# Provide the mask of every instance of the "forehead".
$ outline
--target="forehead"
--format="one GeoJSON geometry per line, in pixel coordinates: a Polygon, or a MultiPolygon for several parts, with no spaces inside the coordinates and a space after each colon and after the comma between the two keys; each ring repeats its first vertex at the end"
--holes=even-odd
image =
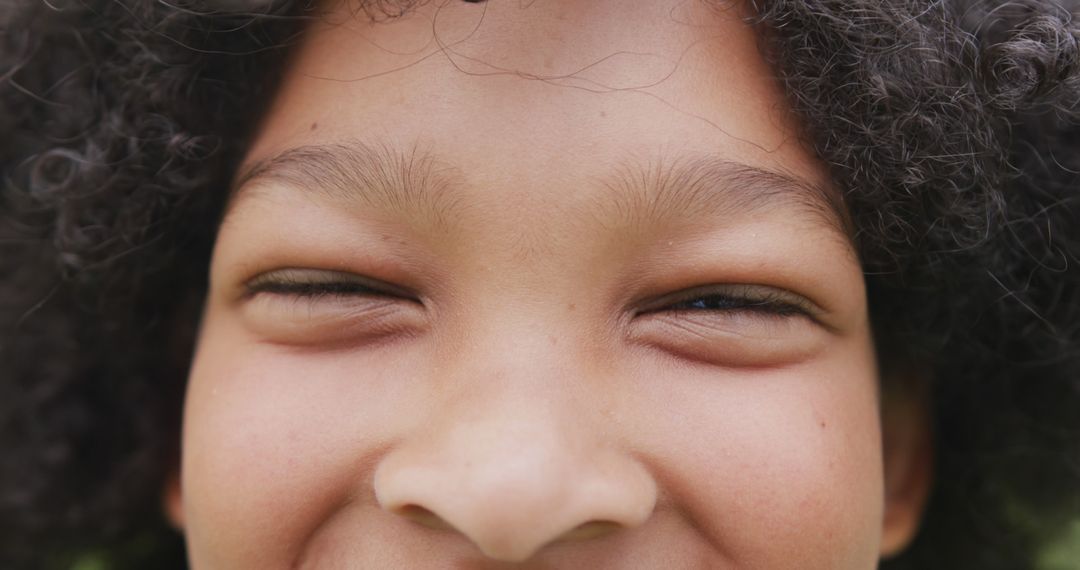
{"type": "Polygon", "coordinates": [[[390,148],[393,155],[409,155],[417,146],[468,181],[459,187],[484,190],[465,199],[492,199],[491,189],[498,189],[498,200],[528,205],[582,196],[589,188],[658,187],[654,184],[621,184],[630,178],[680,171],[670,165],[728,164],[733,174],[743,167],[777,174],[801,185],[808,203],[819,202],[819,211],[841,214],[822,168],[796,139],[797,127],[771,70],[762,59],[740,3],[690,1],[626,2],[603,0],[588,3],[555,0],[543,2],[425,3],[396,18],[373,20],[349,2],[331,3],[330,10],[313,21],[287,72],[281,88],[241,172],[246,174],[291,153],[295,163],[298,149],[326,148],[361,139],[363,148],[390,148]]]}

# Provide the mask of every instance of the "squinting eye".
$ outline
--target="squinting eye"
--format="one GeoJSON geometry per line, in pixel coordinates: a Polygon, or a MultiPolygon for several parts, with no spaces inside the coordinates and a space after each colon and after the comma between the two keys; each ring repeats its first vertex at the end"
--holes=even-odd
{"type": "Polygon", "coordinates": [[[251,297],[261,294],[268,294],[313,300],[324,297],[346,297],[369,296],[392,297],[413,300],[413,295],[404,289],[379,280],[343,272],[324,270],[290,268],[277,270],[261,274],[245,284],[246,293],[251,297]]]}
{"type": "Polygon", "coordinates": [[[787,290],[762,285],[724,284],[694,288],[656,298],[638,309],[628,336],[633,342],[660,349],[664,352],[694,361],[727,367],[760,367],[793,363],[810,357],[822,348],[828,336],[819,319],[823,312],[811,300],[787,290]]]}
{"type": "Polygon", "coordinates": [[[720,295],[708,295],[670,305],[664,310],[733,311],[748,311],[781,316],[805,314],[804,309],[780,300],[758,299],[720,295]]]}
{"type": "Polygon", "coordinates": [[[812,316],[813,310],[809,302],[797,295],[768,287],[749,285],[721,285],[698,288],[668,296],[652,302],[638,314],[661,312],[743,312],[766,316],[786,317],[791,316],[812,316]]]}
{"type": "Polygon", "coordinates": [[[247,326],[258,338],[276,344],[330,349],[343,346],[358,347],[417,334],[426,327],[424,306],[416,294],[401,287],[375,279],[351,273],[329,270],[285,268],[262,273],[245,283],[241,313],[247,326]]]}

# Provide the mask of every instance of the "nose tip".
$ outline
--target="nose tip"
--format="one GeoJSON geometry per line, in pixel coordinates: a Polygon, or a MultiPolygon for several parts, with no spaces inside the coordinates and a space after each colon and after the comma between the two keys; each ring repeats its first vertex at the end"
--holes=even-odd
{"type": "Polygon", "coordinates": [[[574,454],[571,449],[548,446],[529,447],[519,446],[518,453],[485,461],[461,454],[413,455],[405,448],[384,458],[375,472],[375,491],[380,504],[384,509],[428,528],[459,533],[467,538],[488,558],[505,562],[521,562],[527,560],[548,544],[589,540],[641,525],[651,516],[656,498],[655,482],[642,466],[628,457],[614,453],[574,454]]]}

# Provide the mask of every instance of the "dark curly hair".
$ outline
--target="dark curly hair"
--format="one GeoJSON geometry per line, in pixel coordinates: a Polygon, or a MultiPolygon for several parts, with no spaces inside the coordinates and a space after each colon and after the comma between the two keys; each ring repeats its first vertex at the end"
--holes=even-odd
{"type": "MultiPolygon", "coordinates": [[[[4,0],[0,5],[0,484],[0,568],[66,568],[79,553],[99,552],[116,568],[183,568],[183,540],[161,520],[160,491],[178,456],[180,410],[214,236],[232,174],[305,21],[318,13],[304,0],[4,0]]],[[[762,45],[804,125],[804,135],[843,192],[868,285],[875,335],[884,367],[915,366],[931,371],[937,482],[922,529],[910,550],[881,568],[1020,569],[1035,567],[1039,544],[1080,511],[1080,26],[1072,21],[1074,6],[1051,0],[751,0],[762,45]]],[[[367,0],[358,4],[375,19],[398,16],[423,0],[367,0]]]]}

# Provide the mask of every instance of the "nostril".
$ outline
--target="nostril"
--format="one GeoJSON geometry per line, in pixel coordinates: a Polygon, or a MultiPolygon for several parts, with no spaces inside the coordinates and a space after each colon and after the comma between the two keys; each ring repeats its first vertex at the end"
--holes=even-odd
{"type": "Polygon", "coordinates": [[[568,542],[585,540],[609,534],[623,527],[624,526],[613,521],[601,520],[595,520],[581,524],[560,536],[556,540],[556,542],[568,542]]]}
{"type": "Polygon", "coordinates": [[[438,530],[454,530],[452,526],[432,511],[419,505],[413,504],[406,504],[396,510],[397,514],[403,517],[426,527],[438,530]]]}

